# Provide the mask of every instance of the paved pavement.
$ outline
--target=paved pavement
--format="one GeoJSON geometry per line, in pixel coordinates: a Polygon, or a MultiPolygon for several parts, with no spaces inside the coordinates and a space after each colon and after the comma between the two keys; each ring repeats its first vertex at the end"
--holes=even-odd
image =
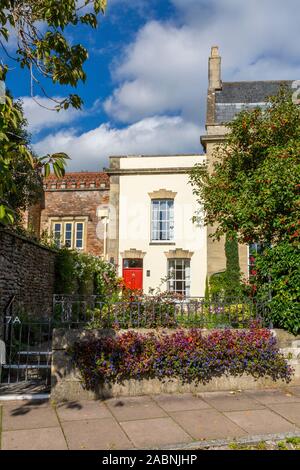
{"type": "Polygon", "coordinates": [[[28,402],[0,402],[1,416],[1,450],[63,450],[72,449],[107,450],[165,448],[190,448],[200,442],[226,439],[232,441],[240,439],[246,440],[252,436],[290,433],[300,435],[300,387],[287,387],[284,389],[237,392],[215,392],[198,394],[166,395],[111,399],[103,401],[81,402],[72,402],[56,405],[52,403],[32,401],[28,402]]]}

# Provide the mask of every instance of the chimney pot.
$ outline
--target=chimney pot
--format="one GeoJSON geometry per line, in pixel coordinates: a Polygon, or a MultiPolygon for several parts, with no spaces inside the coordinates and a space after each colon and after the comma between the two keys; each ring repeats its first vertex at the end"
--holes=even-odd
{"type": "Polygon", "coordinates": [[[212,58],[217,57],[219,57],[219,47],[217,46],[212,46],[211,49],[211,56],[212,58]]]}

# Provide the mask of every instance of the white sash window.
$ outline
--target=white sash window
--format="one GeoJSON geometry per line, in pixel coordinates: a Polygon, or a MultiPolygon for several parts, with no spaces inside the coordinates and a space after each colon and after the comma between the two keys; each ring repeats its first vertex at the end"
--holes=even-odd
{"type": "Polygon", "coordinates": [[[166,241],[174,241],[174,200],[168,199],[163,200],[152,200],[152,216],[151,239],[153,242],[166,241]]]}
{"type": "Polygon", "coordinates": [[[185,297],[190,297],[190,259],[168,259],[168,290],[175,293],[179,294],[185,297]]]}
{"type": "Polygon", "coordinates": [[[72,249],[81,250],[85,250],[85,246],[86,220],[75,220],[67,219],[60,218],[62,219],[52,219],[51,224],[51,232],[53,236],[55,243],[58,248],[64,247],[72,249]]]}

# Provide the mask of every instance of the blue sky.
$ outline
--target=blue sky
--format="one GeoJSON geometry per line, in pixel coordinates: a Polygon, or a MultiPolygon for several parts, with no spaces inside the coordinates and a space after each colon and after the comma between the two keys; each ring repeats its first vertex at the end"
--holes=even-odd
{"type": "MultiPolygon", "coordinates": [[[[73,43],[81,42],[88,48],[90,57],[85,67],[88,77],[87,82],[76,90],[83,97],[85,105],[81,112],[71,110],[57,114],[36,105],[30,96],[29,74],[16,68],[9,73],[7,84],[15,96],[23,99],[35,150],[40,154],[62,151],[68,152],[72,159],[68,170],[98,170],[107,165],[109,155],[131,154],[202,153],[199,138],[204,129],[207,82],[207,62],[211,45],[219,45],[222,57],[222,73],[225,80],[300,79],[300,45],[299,36],[300,2],[296,0],[253,0],[246,2],[234,0],[108,0],[108,8],[105,18],[100,18],[100,27],[95,32],[85,27],[68,28],[67,33],[73,43]]],[[[72,90],[62,87],[54,87],[47,82],[48,95],[62,97],[72,90]]],[[[46,99],[37,97],[42,105],[47,103],[46,99]]]]}

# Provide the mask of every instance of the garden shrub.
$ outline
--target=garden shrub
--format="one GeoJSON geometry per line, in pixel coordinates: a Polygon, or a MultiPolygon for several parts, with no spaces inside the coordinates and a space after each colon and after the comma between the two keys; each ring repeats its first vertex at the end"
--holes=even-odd
{"type": "Polygon", "coordinates": [[[64,248],[58,251],[56,262],[56,294],[63,294],[98,295],[103,301],[114,298],[117,300],[120,289],[115,267],[100,257],[94,255],[71,250],[64,248]]]}
{"type": "Polygon", "coordinates": [[[296,241],[295,245],[289,242],[282,242],[267,248],[255,258],[255,270],[252,282],[256,289],[256,296],[258,300],[263,301],[268,305],[268,316],[274,327],[283,328],[295,335],[300,334],[300,244],[296,241]]]}
{"type": "Polygon", "coordinates": [[[227,234],[225,240],[226,271],[213,274],[210,278],[207,287],[206,285],[205,297],[214,301],[228,299],[240,299],[244,298],[246,293],[241,278],[241,274],[239,262],[239,253],[237,235],[231,236],[227,234]]]}
{"type": "Polygon", "coordinates": [[[185,330],[178,330],[173,333],[163,333],[157,336],[153,333],[141,334],[131,330],[116,336],[81,340],[74,345],[73,356],[75,363],[81,372],[85,388],[92,389],[100,383],[109,383],[113,382],[122,383],[126,380],[159,379],[163,381],[170,379],[178,379],[183,383],[200,382],[206,384],[215,377],[226,376],[240,376],[245,373],[252,376],[256,379],[263,377],[269,377],[275,380],[282,379],[288,383],[291,379],[293,371],[283,356],[279,351],[276,340],[271,331],[264,329],[260,329],[254,326],[249,330],[216,330],[205,336],[199,329],[185,330]]]}

